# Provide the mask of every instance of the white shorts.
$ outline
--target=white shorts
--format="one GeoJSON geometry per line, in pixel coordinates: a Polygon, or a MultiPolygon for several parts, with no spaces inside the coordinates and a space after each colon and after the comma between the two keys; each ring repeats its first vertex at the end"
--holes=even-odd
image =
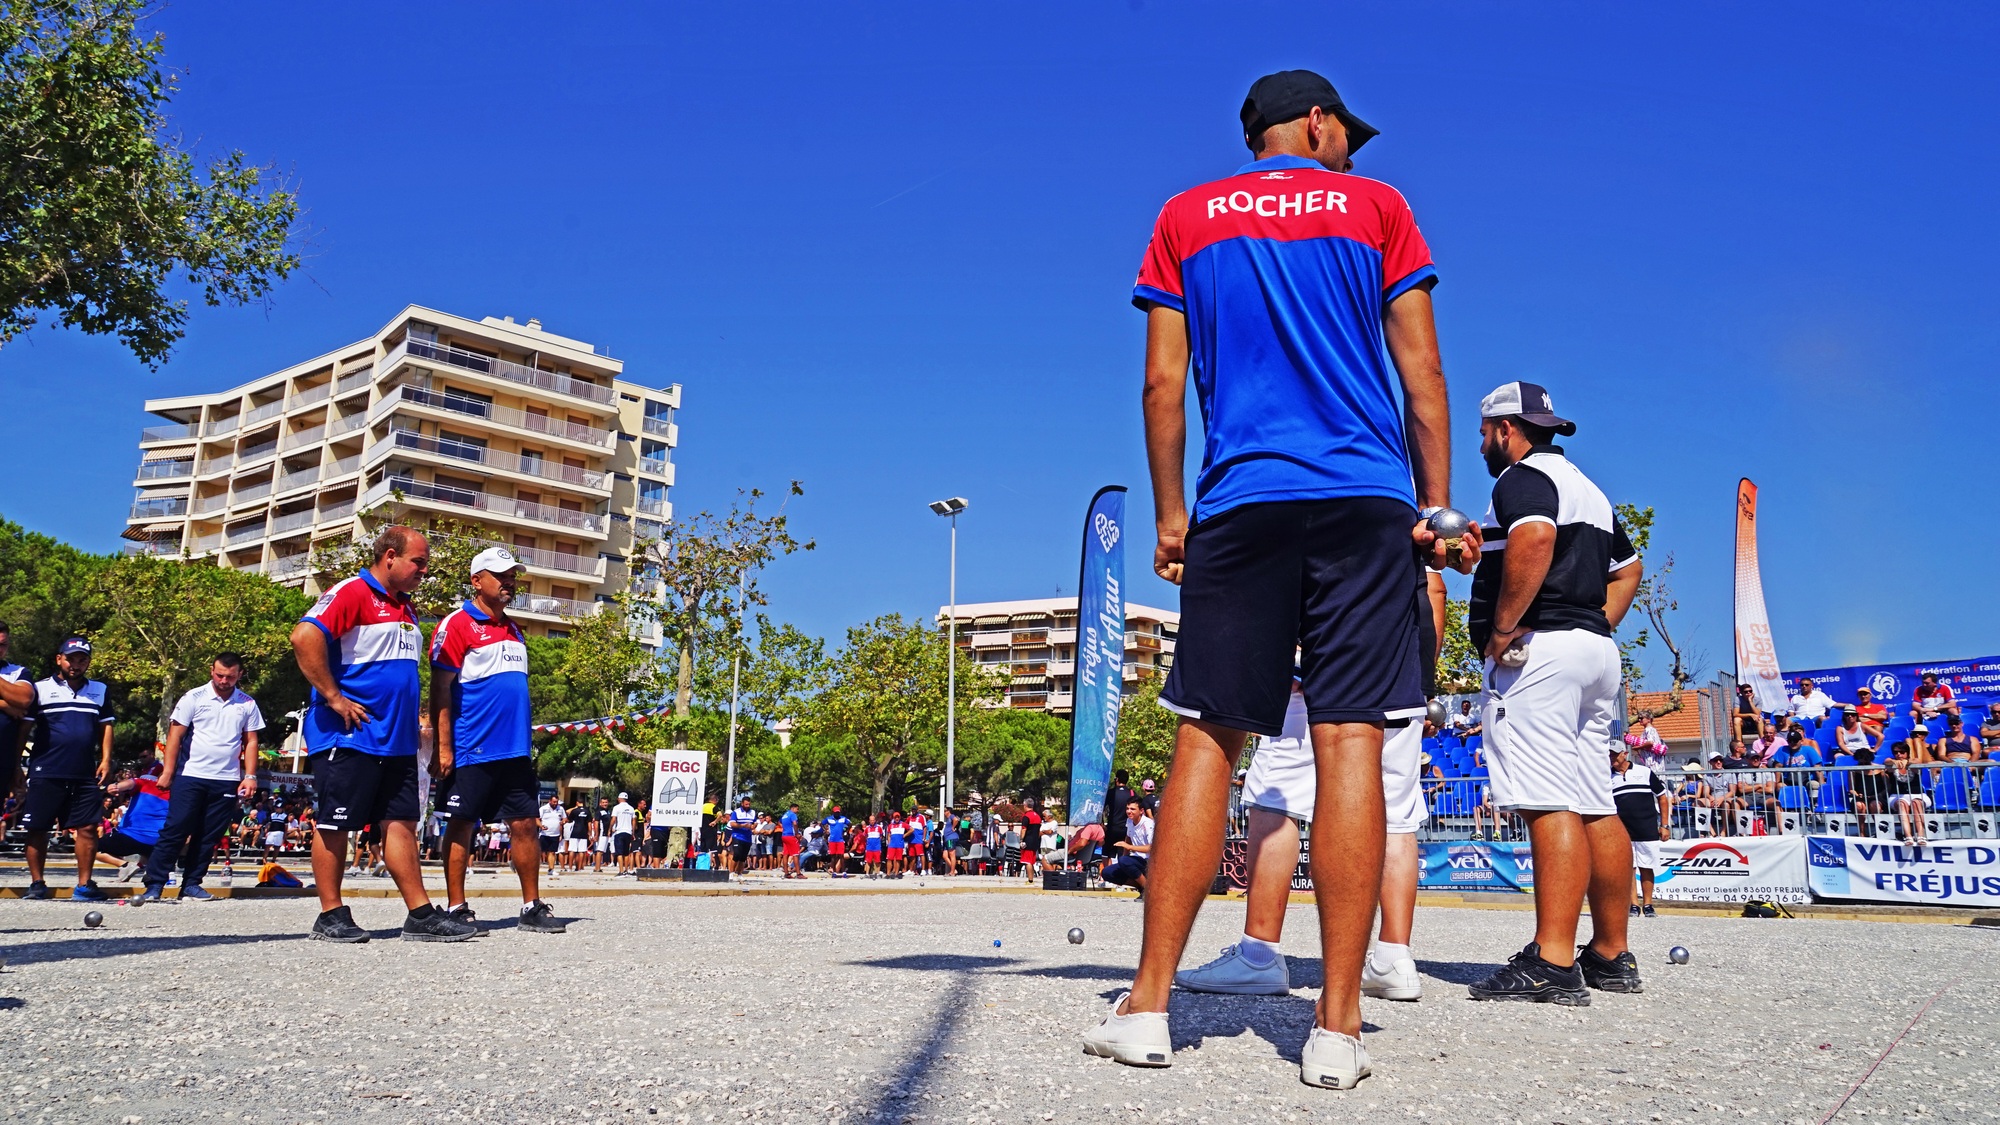
{"type": "Polygon", "coordinates": [[[577,838],[569,838],[565,845],[566,851],[572,854],[587,854],[590,849],[590,843],[587,839],[577,838]]]}
{"type": "Polygon", "coordinates": [[[1655,840],[1642,841],[1634,840],[1631,845],[1632,861],[1635,870],[1657,871],[1659,867],[1659,841],[1655,840]]]}
{"type": "Polygon", "coordinates": [[[282,831],[271,831],[266,833],[265,846],[269,848],[283,848],[286,843],[286,834],[282,831]]]}
{"type": "Polygon", "coordinates": [[[1609,756],[1621,671],[1617,646],[1611,638],[1582,630],[1531,631],[1522,638],[1529,657],[1523,667],[1509,668],[1486,659],[1482,711],[1484,742],[1495,805],[1504,811],[1572,811],[1587,816],[1614,815],[1609,756]]]}
{"type": "MultiPolygon", "coordinates": [[[[1243,783],[1242,804],[1286,815],[1310,823],[1316,802],[1316,763],[1307,727],[1304,697],[1293,694],[1281,736],[1264,740],[1256,752],[1243,783]]],[[[1429,815],[1420,784],[1421,727],[1414,722],[1386,731],[1382,761],[1387,827],[1389,833],[1415,833],[1429,815]]]]}

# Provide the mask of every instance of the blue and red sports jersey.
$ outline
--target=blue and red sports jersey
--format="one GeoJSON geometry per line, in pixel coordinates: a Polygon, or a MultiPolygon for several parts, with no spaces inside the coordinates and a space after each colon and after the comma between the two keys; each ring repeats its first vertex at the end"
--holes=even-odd
{"type": "Polygon", "coordinates": [[[452,687],[452,742],[454,767],[530,756],[530,699],[524,635],[514,621],[498,622],[469,600],[442,620],[434,631],[431,649],[432,667],[457,674],[452,687]]]}
{"type": "Polygon", "coordinates": [[[1253,502],[1376,496],[1415,502],[1396,379],[1386,357],[1382,316],[1385,305],[1412,288],[1436,282],[1430,254],[1403,196],[1385,183],[1331,171],[1306,158],[1281,155],[1252,162],[1231,176],[1176,195],[1161,209],[1132,297],[1141,309],[1164,305],[1186,314],[1193,372],[1205,427],[1203,463],[1196,483],[1195,521],[1253,502]]]}
{"type": "Polygon", "coordinates": [[[119,832],[137,842],[150,845],[157,844],[159,835],[164,826],[169,806],[169,794],[157,786],[157,776],[148,774],[137,779],[137,787],[119,824],[119,832]]]}
{"type": "Polygon", "coordinates": [[[888,846],[893,849],[903,849],[905,839],[904,825],[900,822],[893,822],[890,826],[888,836],[888,846]]]}
{"type": "Polygon", "coordinates": [[[340,747],[380,756],[414,756],[419,745],[418,710],[422,640],[415,611],[406,596],[389,594],[367,570],[328,589],[303,619],[321,629],[329,645],[329,663],[341,693],[364,707],[371,718],[348,731],[340,715],[328,708],[316,688],[302,726],[309,754],[340,747]]]}
{"type": "Polygon", "coordinates": [[[829,842],[845,842],[851,823],[850,818],[840,815],[834,815],[824,819],[823,823],[827,829],[829,842]]]}

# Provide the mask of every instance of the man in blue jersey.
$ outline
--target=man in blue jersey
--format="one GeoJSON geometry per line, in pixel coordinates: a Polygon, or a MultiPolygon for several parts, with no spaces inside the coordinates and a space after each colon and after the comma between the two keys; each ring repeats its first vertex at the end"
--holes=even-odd
{"type": "Polygon", "coordinates": [[[434,908],[423,885],[415,826],[421,812],[417,781],[422,638],[409,596],[428,574],[428,540],[412,529],[392,525],[375,537],[370,567],[327,590],[289,638],[300,669],[314,691],[301,727],[316,787],[316,831],[313,854],[314,878],[322,911],[309,935],[314,939],[346,943],[365,942],[371,935],[355,923],[340,894],[349,834],[374,824],[381,833],[383,860],[409,911],[401,932],[406,941],[459,941],[476,936],[478,928],[434,908]]]}
{"type": "Polygon", "coordinates": [[[799,808],[793,803],[779,819],[781,851],[781,873],[784,878],[803,878],[803,874],[799,871],[800,857],[799,808]]]}
{"type": "Polygon", "coordinates": [[[210,682],[183,694],[170,716],[164,764],[157,785],[169,794],[166,820],[158,842],[146,863],[144,899],[158,901],[177,861],[182,865],[181,899],[203,900],[212,897],[201,887],[217,843],[237,815],[241,804],[257,796],[258,733],[265,725],[256,701],[238,687],[244,671],[240,655],[225,651],[212,660],[210,682]]]}
{"type": "Polygon", "coordinates": [[[35,698],[34,684],[23,666],[9,661],[11,644],[10,627],[4,622],[0,622],[0,809],[4,809],[7,800],[12,793],[20,770],[21,753],[29,725],[24,721],[35,698]]]}
{"type": "Polygon", "coordinates": [[[851,820],[843,814],[841,806],[833,805],[829,815],[823,818],[822,824],[827,834],[826,852],[830,872],[834,878],[847,878],[846,870],[848,843],[851,832],[851,820]]]}
{"type": "Polygon", "coordinates": [[[127,881],[154,852],[167,818],[168,796],[158,784],[164,764],[155,760],[141,776],[119,781],[106,788],[107,797],[113,801],[125,801],[126,807],[115,828],[99,837],[97,858],[100,862],[112,859],[122,861],[118,876],[120,881],[127,881]]]}
{"type": "Polygon", "coordinates": [[[93,648],[84,637],[73,635],[60,642],[55,659],[57,673],[34,684],[35,696],[30,712],[34,750],[27,763],[28,784],[17,825],[27,833],[26,857],[31,883],[23,898],[44,899],[54,897],[43,878],[50,831],[73,830],[78,879],[71,898],[99,902],[106,897],[90,878],[104,805],[103,785],[110,773],[114,716],[106,706],[106,685],[87,677],[93,648]]]}
{"type": "Polygon", "coordinates": [[[740,797],[737,807],[729,812],[729,823],[731,840],[730,855],[730,870],[738,874],[746,871],[753,827],[757,823],[758,815],[753,808],[749,796],[740,797]]]}
{"type": "Polygon", "coordinates": [[[1155,572],[1182,587],[1179,647],[1159,702],[1181,715],[1170,786],[1160,801],[1149,861],[1144,934],[1134,987],[1084,1039],[1087,1051],[1138,1067],[1171,1065],[1166,1007],[1179,959],[1220,857],[1233,768],[1249,735],[1281,733],[1297,645],[1317,773],[1313,858],[1326,986],[1302,1054],[1303,1082],[1347,1089],[1371,1072],[1361,1041],[1360,981],[1386,850],[1382,752],[1385,725],[1404,725],[1424,714],[1418,605],[1423,561],[1469,569],[1479,539],[1451,560],[1423,519],[1449,503],[1449,418],[1429,296],[1437,275],[1406,201],[1389,185],[1347,174],[1351,154],[1376,135],[1317,73],[1289,70],[1258,79],[1240,110],[1244,140],[1256,158],[1233,175],[1174,196],[1159,215],[1132,297],[1148,318],[1143,409],[1156,512],[1155,572]],[[1185,397],[1191,369],[1204,421],[1203,455],[1191,510],[1184,491],[1185,397]]]}
{"type": "Polygon", "coordinates": [[[430,703],[435,741],[430,773],[437,781],[436,804],[446,814],[445,869],[449,916],[469,924],[476,920],[464,893],[473,836],[480,826],[498,819],[507,823],[511,859],[523,892],[517,927],[526,932],[561,933],[567,928],[539,898],[538,783],[530,743],[531,708],[524,634],[505,612],[516,591],[520,565],[507,549],[494,546],[475,555],[470,567],[473,597],[442,620],[433,634],[430,703]]]}

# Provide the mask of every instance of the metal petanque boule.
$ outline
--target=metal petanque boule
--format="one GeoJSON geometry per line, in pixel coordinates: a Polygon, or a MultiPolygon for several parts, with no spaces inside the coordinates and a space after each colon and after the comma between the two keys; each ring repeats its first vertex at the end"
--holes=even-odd
{"type": "Polygon", "coordinates": [[[1085,940],[1085,933],[1083,929],[1079,927],[1072,927],[1067,934],[1067,939],[1070,944],[1077,945],[1083,944],[1085,940]]]}
{"type": "Polygon", "coordinates": [[[102,913],[96,910],[92,910],[83,915],[83,922],[86,927],[94,929],[102,925],[104,919],[102,913]]]}
{"type": "Polygon", "coordinates": [[[1448,712],[1443,701],[1438,699],[1433,699],[1427,702],[1426,717],[1436,730],[1442,731],[1448,718],[1448,712]]]}
{"type": "Polygon", "coordinates": [[[1426,528],[1443,540],[1446,550],[1446,556],[1448,564],[1455,564],[1460,560],[1463,548],[1463,537],[1470,528],[1472,520],[1464,513],[1454,508],[1444,508],[1432,514],[1427,521],[1426,528]]]}
{"type": "Polygon", "coordinates": [[[1687,947],[1678,945],[1671,948],[1668,953],[1669,962],[1676,965],[1685,965],[1689,963],[1691,956],[1691,952],[1687,947]]]}

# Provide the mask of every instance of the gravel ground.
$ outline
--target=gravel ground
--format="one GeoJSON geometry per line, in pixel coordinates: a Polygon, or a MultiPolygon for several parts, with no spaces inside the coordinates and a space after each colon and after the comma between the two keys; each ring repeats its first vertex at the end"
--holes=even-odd
{"type": "MultiPolygon", "coordinates": [[[[1516,911],[1423,908],[1416,943],[1428,995],[1418,1005],[1365,1001],[1376,1076],[1347,1094],[1301,1086],[1296,1065],[1320,972],[1312,912],[1294,908],[1285,942],[1298,992],[1278,998],[1175,997],[1172,1014],[1177,1056],[1169,1071],[1138,1071],[1081,1055],[1078,1036],[1130,977],[1141,912],[1131,900],[1043,894],[900,894],[782,897],[613,897],[572,901],[570,934],[539,937],[502,925],[472,944],[433,945],[381,940],[350,948],[304,941],[315,907],[301,900],[106,908],[103,928],[85,930],[80,904],[0,901],[0,1119],[49,1122],[326,1121],[659,1122],[1222,1122],[1379,1117],[1477,1122],[1675,1121],[1701,1117],[1817,1123],[1940,987],[1944,994],[1840,1114],[1839,1119],[2000,1119],[2000,931],[1965,926],[1665,917],[1636,928],[1648,989],[1642,996],[1599,996],[1589,1009],[1470,1003],[1463,988],[1525,940],[1532,918],[1516,911]],[[1694,950],[1689,967],[1667,966],[1664,951],[1677,942],[1694,950]],[[1086,945],[1066,944],[1069,926],[1086,929],[1086,945]]],[[[1196,932],[1190,963],[1232,940],[1242,907],[1212,902],[1196,932]]],[[[386,939],[401,916],[393,901],[358,900],[356,918],[386,939]]]]}

